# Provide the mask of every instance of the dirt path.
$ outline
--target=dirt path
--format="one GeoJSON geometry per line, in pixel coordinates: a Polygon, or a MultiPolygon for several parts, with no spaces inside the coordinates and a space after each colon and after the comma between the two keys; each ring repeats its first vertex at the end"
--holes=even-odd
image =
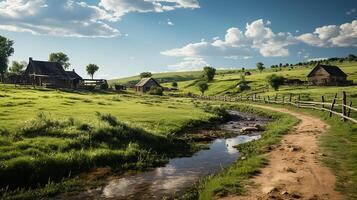
{"type": "Polygon", "coordinates": [[[335,181],[335,177],[330,170],[319,162],[318,158],[325,155],[318,152],[317,138],[329,128],[328,125],[316,117],[311,116],[281,108],[274,108],[266,106],[256,106],[258,107],[290,114],[301,120],[299,124],[295,126],[295,130],[284,136],[281,144],[268,153],[269,163],[266,167],[262,169],[262,173],[252,179],[252,183],[247,188],[248,192],[245,196],[231,197],[224,198],[224,200],[234,200],[238,199],[247,200],[259,199],[263,200],[268,199],[301,199],[318,200],[325,199],[338,200],[343,198],[338,192],[334,191],[335,181]]]}

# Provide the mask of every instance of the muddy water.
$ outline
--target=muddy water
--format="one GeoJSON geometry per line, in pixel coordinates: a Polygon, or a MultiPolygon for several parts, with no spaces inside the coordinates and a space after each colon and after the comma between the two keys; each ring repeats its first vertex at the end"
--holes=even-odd
{"type": "MultiPolygon", "coordinates": [[[[135,174],[125,175],[121,177],[112,179],[104,186],[94,191],[89,191],[81,196],[90,199],[160,199],[165,196],[171,196],[174,194],[179,194],[194,184],[198,180],[203,177],[217,172],[230,165],[239,157],[239,153],[234,147],[235,145],[248,142],[254,140],[259,139],[261,132],[253,132],[248,135],[240,135],[226,139],[217,139],[212,142],[209,149],[200,151],[191,157],[177,158],[171,159],[167,165],[163,167],[159,167],[151,171],[144,172],[135,174]]],[[[247,126],[259,125],[263,126],[267,124],[270,120],[255,116],[241,113],[231,110],[232,120],[220,126],[220,130],[233,132],[239,134],[242,127],[247,126]]]]}

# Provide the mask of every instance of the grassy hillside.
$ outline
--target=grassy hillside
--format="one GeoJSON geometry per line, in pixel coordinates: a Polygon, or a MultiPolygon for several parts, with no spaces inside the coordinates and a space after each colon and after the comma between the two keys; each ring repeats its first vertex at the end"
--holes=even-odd
{"type": "MultiPolygon", "coordinates": [[[[339,87],[331,86],[327,87],[315,86],[282,86],[279,91],[275,91],[271,88],[267,88],[266,77],[272,74],[282,75],[286,78],[295,79],[299,79],[305,82],[307,74],[312,70],[313,66],[305,66],[303,67],[295,67],[291,69],[290,67],[284,68],[280,71],[276,71],[272,69],[266,69],[261,73],[255,70],[250,70],[251,74],[250,76],[245,76],[245,80],[249,83],[248,84],[252,89],[241,92],[236,87],[241,78],[241,72],[237,71],[231,72],[233,73],[217,74],[214,80],[209,83],[209,89],[204,93],[207,95],[228,95],[232,96],[239,95],[250,95],[256,93],[259,95],[266,96],[268,95],[273,96],[276,94],[302,94],[305,100],[321,100],[321,95],[324,95],[328,99],[332,98],[336,92],[346,91],[348,95],[348,99],[351,100],[357,104],[357,85],[345,87],[339,87]]],[[[348,75],[348,79],[357,83],[357,62],[345,62],[343,63],[330,63],[340,67],[348,75]]],[[[179,93],[188,93],[201,94],[195,84],[195,80],[186,81],[178,82],[179,93]]],[[[170,83],[167,83],[163,86],[170,86],[170,83]]]]}
{"type": "MultiPolygon", "coordinates": [[[[192,72],[175,72],[161,73],[153,74],[153,77],[159,81],[161,83],[171,82],[176,81],[183,81],[192,80],[196,79],[202,75],[202,72],[198,71],[194,71],[192,72]]],[[[116,84],[114,83],[123,84],[127,84],[131,85],[135,84],[140,80],[140,76],[138,75],[139,76],[126,77],[128,78],[114,79],[109,81],[110,84],[116,84]]]]}

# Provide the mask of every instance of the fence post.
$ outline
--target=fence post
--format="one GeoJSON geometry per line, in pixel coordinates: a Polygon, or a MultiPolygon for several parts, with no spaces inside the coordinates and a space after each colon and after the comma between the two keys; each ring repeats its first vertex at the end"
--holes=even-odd
{"type": "MultiPolygon", "coordinates": [[[[350,107],[347,114],[348,117],[350,117],[351,109],[350,107]]],[[[349,106],[352,107],[352,102],[351,100],[349,106]]]]}
{"type": "Polygon", "coordinates": [[[297,107],[300,108],[300,97],[301,99],[300,95],[300,93],[298,96],[297,107]]]}
{"type": "Polygon", "coordinates": [[[322,103],[322,108],[325,108],[325,104],[324,106],[325,101],[324,96],[321,97],[322,103]]]}
{"type": "MultiPolygon", "coordinates": [[[[331,109],[329,110],[333,111],[334,106],[336,102],[337,94],[337,92],[334,97],[333,102],[331,106],[331,109]]],[[[332,117],[332,112],[330,112],[330,117],[332,117]]]]}
{"type": "MultiPolygon", "coordinates": [[[[343,116],[346,116],[346,93],[347,92],[343,91],[342,104],[342,112],[343,116]]],[[[345,117],[344,119],[343,117],[343,121],[346,121],[345,117]]]]}
{"type": "Polygon", "coordinates": [[[278,95],[277,93],[275,96],[274,102],[275,100],[275,103],[277,103],[277,99],[278,95]]]}
{"type": "Polygon", "coordinates": [[[289,103],[291,103],[292,99],[292,93],[290,93],[289,98],[289,103]]]}
{"type": "Polygon", "coordinates": [[[283,94],[282,101],[283,106],[285,103],[285,96],[283,94]]]}

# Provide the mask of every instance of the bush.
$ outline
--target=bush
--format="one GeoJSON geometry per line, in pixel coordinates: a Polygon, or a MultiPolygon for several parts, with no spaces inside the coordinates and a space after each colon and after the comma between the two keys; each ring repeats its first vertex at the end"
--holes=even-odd
{"type": "Polygon", "coordinates": [[[199,82],[197,84],[198,89],[201,91],[202,95],[203,95],[206,90],[208,89],[208,85],[207,82],[203,81],[199,82]]]}
{"type": "Polygon", "coordinates": [[[283,76],[279,76],[275,74],[273,74],[269,76],[268,75],[267,80],[268,84],[275,90],[277,91],[281,85],[285,84],[284,83],[285,78],[283,76]]]}
{"type": "Polygon", "coordinates": [[[162,96],[163,94],[163,88],[154,86],[155,87],[151,87],[148,93],[151,95],[157,95],[162,96]]]}

